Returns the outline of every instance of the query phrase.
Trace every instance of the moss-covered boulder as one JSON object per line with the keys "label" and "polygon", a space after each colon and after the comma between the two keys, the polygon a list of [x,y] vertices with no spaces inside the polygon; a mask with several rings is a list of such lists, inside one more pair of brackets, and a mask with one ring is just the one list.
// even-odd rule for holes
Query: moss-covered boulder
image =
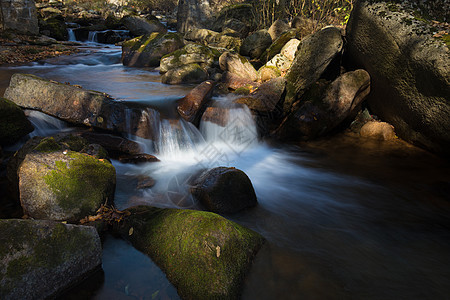
{"label": "moss-covered boulder", "polygon": [[170,70],[162,75],[161,82],[167,84],[172,84],[195,83],[200,83],[208,79],[208,73],[206,69],[195,63],[184,65],[180,67]]}
{"label": "moss-covered boulder", "polygon": [[258,234],[220,216],[210,212],[176,209],[163,209],[145,206],[130,208],[131,215],[125,218],[118,231],[138,249],[151,257],[161,268],[166,274],[169,280],[175,285],[180,296],[184,299],[238,299],[244,278],[251,265],[253,258],[263,242],[263,238]]}
{"label": "moss-covered boulder", "polygon": [[178,68],[185,65],[196,63],[205,68],[211,67],[215,62],[218,66],[218,61],[220,54],[217,50],[211,48],[203,45],[197,44],[188,44],[182,48],[175,51],[162,57],[160,64],[160,73],[165,73],[172,69]]}
{"label": "moss-covered boulder", "polygon": [[26,117],[22,109],[13,102],[4,98],[0,97],[0,145],[7,145],[12,144],[16,142],[22,137],[34,130],[34,128],[30,122]]}
{"label": "moss-covered boulder", "polygon": [[166,27],[160,22],[156,19],[148,20],[144,18],[137,16],[133,15],[129,15],[122,18],[121,23],[130,31],[130,35],[135,36],[150,34],[155,32],[160,33],[166,33],[167,31]]}
{"label": "moss-covered boulder", "polygon": [[[315,82],[320,78],[329,65],[335,60],[337,60],[343,49],[343,41],[340,30],[334,27],[327,27],[303,39],[300,43],[293,63],[286,76],[287,83],[285,100],[283,109],[288,114],[294,102]],[[339,73],[339,66],[337,67]]]}
{"label": "moss-covered boulder", "polygon": [[266,29],[262,29],[253,33],[243,40],[242,45],[240,48],[240,55],[248,56],[253,59],[258,58],[262,55],[265,50],[272,44],[272,39],[269,33]]}
{"label": "moss-covered boulder", "polygon": [[193,89],[184,97],[178,101],[177,110],[181,117],[187,121],[192,123],[197,126],[204,111],[206,105],[211,98],[215,85],[213,81],[205,81],[200,84]]}
{"label": "moss-covered boulder", "polygon": [[35,220],[19,220],[9,219],[0,221],[0,299],[45,299],[53,296],[88,276],[88,274],[100,266],[102,252],[100,239],[96,230],[92,227],[71,225],[51,221]]}
{"label": "moss-covered boulder", "polygon": [[284,33],[275,40],[273,42],[261,55],[260,58],[261,61],[266,62],[272,59],[275,55],[280,53],[284,46],[291,40],[295,38],[296,39],[300,39],[300,37],[299,33],[295,30],[288,30],[290,31]]}
{"label": "moss-covered boulder", "polygon": [[68,38],[68,34],[66,24],[63,16],[61,15],[55,15],[57,16],[52,16],[42,20],[40,20],[39,29],[42,34],[46,35],[61,41],[69,39]]}
{"label": "moss-covered boulder", "polygon": [[215,37],[215,41],[211,45],[211,46],[215,46],[221,48],[223,48],[234,51],[239,52],[240,49],[242,44],[242,39],[238,37],[234,36],[231,36],[226,33],[220,33]]}
{"label": "moss-covered boulder", "polygon": [[65,220],[72,222],[76,222],[89,215],[93,215],[102,204],[113,202],[116,179],[115,169],[109,161],[104,159],[98,159],[87,154],[75,152],[68,150],[54,150],[50,148],[43,149],[27,154],[20,166],[18,171],[20,200],[23,209],[26,214],[36,219]]}
{"label": "moss-covered boulder", "polygon": [[192,29],[188,31],[184,34],[184,38],[189,41],[192,41],[198,43],[204,43],[208,44],[213,43],[216,41],[216,36],[220,33],[214,31],[202,28],[192,28]]}
{"label": "moss-covered boulder", "polygon": [[165,34],[156,32],[151,34],[138,37],[130,40],[123,43],[122,48],[122,62],[125,66],[140,67],[158,67],[161,59],[164,55],[171,53],[180,48],[183,47],[184,43],[181,36],[176,33],[171,33]]}
{"label": "moss-covered boulder", "polygon": [[277,130],[274,135],[275,136],[282,139],[305,140],[313,139],[324,135],[330,132],[347,119],[353,119],[360,109],[360,105],[365,99],[370,91],[370,75],[364,70],[359,69],[351,72],[345,73],[329,84],[327,81],[321,80],[312,85],[310,89],[303,95],[302,99],[293,106],[293,112],[288,115]]}
{"label": "moss-covered boulder", "polygon": [[[399,137],[429,150],[446,155],[450,155],[450,61],[448,35],[443,35],[447,40],[435,34],[437,30],[429,16],[442,17],[445,12],[448,19],[448,7],[443,9],[443,1],[359,1],[353,10],[347,28],[348,50],[346,56],[353,66],[364,68],[369,72],[372,78],[372,91],[368,99],[368,104],[371,111],[383,120],[388,122],[394,126]],[[413,3],[422,6],[420,10],[410,7]]]}
{"label": "moss-covered boulder", "polygon": [[217,213],[234,213],[247,208],[255,206],[257,203],[256,195],[251,182],[247,175],[239,169],[226,167],[219,167],[205,171],[196,178],[192,184],[191,192],[194,197],[199,200],[201,204],[207,208],[207,210]]}
{"label": "moss-covered boulder", "polygon": [[244,57],[238,54],[233,53],[229,52],[224,52],[219,58],[219,62],[220,68],[224,71],[226,71],[241,77],[254,81],[258,80],[258,73],[250,62]]}

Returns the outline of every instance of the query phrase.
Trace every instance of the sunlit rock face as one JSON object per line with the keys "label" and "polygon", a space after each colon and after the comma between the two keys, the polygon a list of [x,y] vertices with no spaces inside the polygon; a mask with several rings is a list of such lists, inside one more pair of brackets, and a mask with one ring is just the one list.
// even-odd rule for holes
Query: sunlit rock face
{"label": "sunlit rock face", "polygon": [[34,0],[2,0],[0,3],[0,31],[5,30],[13,30],[17,32],[22,33],[38,34],[39,30],[36,9]]}

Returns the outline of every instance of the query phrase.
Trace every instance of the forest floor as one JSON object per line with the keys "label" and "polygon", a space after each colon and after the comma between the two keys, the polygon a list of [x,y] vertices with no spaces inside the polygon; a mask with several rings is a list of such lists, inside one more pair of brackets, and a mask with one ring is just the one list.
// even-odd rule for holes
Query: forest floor
{"label": "forest floor", "polygon": [[60,42],[54,43],[54,44],[48,41],[41,40],[38,38],[30,36],[14,34],[15,35],[6,35],[0,36],[0,65],[5,64],[12,64],[36,61],[52,57],[63,55],[68,55],[79,51],[77,47],[75,47],[76,43]]}

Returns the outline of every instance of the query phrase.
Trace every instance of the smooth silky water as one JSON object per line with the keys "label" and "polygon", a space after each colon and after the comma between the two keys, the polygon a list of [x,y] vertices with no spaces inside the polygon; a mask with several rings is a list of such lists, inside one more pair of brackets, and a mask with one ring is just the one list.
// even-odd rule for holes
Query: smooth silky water
{"label": "smooth silky water", "polygon": [[[90,43],[83,46],[81,53],[66,57],[53,58],[40,63],[0,68],[0,94],[4,92],[13,73],[29,73],[57,81],[80,85],[84,88],[105,92],[118,100],[144,103],[161,112],[158,140],[153,142],[135,138],[145,151],[158,157],[161,162],[135,165],[112,161],[117,170],[116,207],[121,209],[140,204],[168,207],[202,209],[189,194],[189,179],[202,169],[220,166],[231,166],[243,170],[252,180],[259,203],[257,207],[227,217],[260,233],[268,240],[257,256],[244,284],[243,299],[448,299],[450,292],[450,170],[448,162],[397,141],[393,142],[359,141],[349,136],[339,136],[301,145],[282,145],[258,141],[256,127],[248,110],[234,107],[229,97],[214,98],[214,105],[231,110],[225,127],[203,121],[198,129],[175,117],[175,102],[193,87],[161,85],[158,71],[125,67],[120,64],[120,48],[113,46],[106,47]],[[64,297],[102,299],[178,299],[177,292],[153,262],[126,242],[107,235],[104,243],[103,272],[74,289]],[[47,135],[71,130],[67,124],[37,112],[30,112],[29,117],[37,128],[33,135]],[[138,175],[149,175],[157,182],[153,188],[142,190],[135,189]]]}

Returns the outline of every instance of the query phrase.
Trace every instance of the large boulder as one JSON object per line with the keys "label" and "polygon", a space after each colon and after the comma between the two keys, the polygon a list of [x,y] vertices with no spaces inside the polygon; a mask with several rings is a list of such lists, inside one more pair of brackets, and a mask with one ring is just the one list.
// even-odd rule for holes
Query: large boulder
{"label": "large boulder", "polygon": [[203,29],[197,28],[193,28],[184,33],[184,38],[189,41],[193,41],[193,42],[210,44],[215,42],[216,38],[219,33],[219,32],[214,31],[207,29],[201,28]]}
{"label": "large boulder", "polygon": [[123,43],[122,48],[122,62],[125,66],[140,67],[158,67],[161,59],[164,55],[171,53],[180,48],[183,47],[184,43],[180,35],[176,33],[170,33],[166,34],[154,32],[154,33],[148,35],[144,35],[130,40]]}
{"label": "large boulder", "polygon": [[4,98],[0,98],[0,145],[5,145],[12,144],[16,142],[21,138],[34,130],[34,128],[30,122],[26,117],[23,111],[13,102]]}
{"label": "large boulder", "polygon": [[190,63],[192,64],[187,64],[170,70],[162,75],[161,82],[167,84],[180,84],[189,83],[193,84],[196,83],[200,83],[208,79],[208,74],[207,70],[196,63]]}
{"label": "large boulder", "polygon": [[46,299],[54,296],[83,279],[96,269],[100,267],[102,254],[101,242],[97,232],[94,227],[70,225],[58,222],[38,220],[19,220],[9,219],[0,221],[0,281],[0,298],[5,299]]}
{"label": "large boulder", "polygon": [[273,58],[275,55],[280,53],[283,48],[289,41],[293,39],[297,39],[300,40],[301,36],[299,32],[295,30],[289,30],[281,35],[275,40],[273,42],[264,52],[260,57],[261,61],[266,62]]}
{"label": "large boulder", "polygon": [[102,204],[111,203],[113,199],[116,179],[115,170],[111,163],[104,159],[98,159],[87,154],[64,150],[54,150],[48,145],[43,149],[38,147],[32,152],[26,155],[18,170],[20,200],[24,213],[36,219],[48,219],[52,220],[76,222],[89,215],[93,215]]}
{"label": "large boulder", "polygon": [[257,203],[256,195],[251,182],[247,175],[242,171],[236,168],[220,167],[204,171],[200,176],[193,181],[191,189],[192,194],[208,210],[217,213],[234,213],[247,208],[255,206]]}
{"label": "large boulder", "polygon": [[308,140],[322,136],[334,129],[344,121],[355,117],[363,100],[366,98],[370,91],[370,76],[365,70],[357,70],[351,72],[345,73],[329,84],[318,81],[304,94],[302,99],[293,106],[293,112],[287,116],[274,135],[283,139]]}
{"label": "large boulder", "polygon": [[160,22],[156,19],[150,20],[137,16],[131,15],[123,17],[121,21],[124,26],[130,31],[130,35],[135,36],[150,34],[155,32],[160,33],[166,33],[167,31],[166,27]]}
{"label": "large boulder", "polygon": [[286,95],[283,109],[287,114],[290,110],[292,105],[305,91],[312,84],[318,80],[329,65],[340,55],[343,48],[343,41],[340,30],[334,27],[327,27],[303,39],[300,43],[293,63],[289,71],[286,76],[287,83],[286,88]]}
{"label": "large boulder", "polygon": [[231,20],[237,20],[245,24],[246,26],[245,30],[252,31],[256,29],[257,25],[257,15],[252,4],[248,3],[235,3],[238,2],[245,2],[241,0],[235,1],[234,0],[235,4],[229,5],[229,0],[227,6],[223,7],[219,12],[215,14],[212,24],[210,26],[211,29],[219,32],[225,29],[229,25]]}
{"label": "large boulder", "polygon": [[[417,15],[417,10],[409,10],[405,4],[379,1],[358,1],[355,6],[347,27],[348,58],[354,65],[365,68],[370,74],[372,79],[372,91],[368,99],[368,103],[372,112],[393,125],[399,137],[432,151],[449,155],[450,151],[450,64],[449,47],[442,38],[433,36],[434,28],[432,23]],[[444,2],[438,9],[431,9],[423,15],[442,15]],[[426,5],[433,5],[434,1],[428,1]]]}
{"label": "large boulder", "polygon": [[188,44],[182,48],[164,56],[162,58],[160,62],[160,73],[165,73],[172,69],[178,68],[185,65],[196,63],[205,68],[212,67],[214,63],[218,64],[220,53],[216,50],[206,46],[198,44]]}
{"label": "large boulder", "polygon": [[240,54],[244,56],[248,56],[253,59],[254,58],[259,58],[268,47],[272,44],[272,40],[271,36],[267,30],[263,29],[258,31],[257,31],[245,38],[240,49]]}
{"label": "large boulder", "polygon": [[291,28],[287,22],[286,21],[281,19],[277,19],[270,27],[268,30],[268,32],[270,35],[273,41],[274,41],[278,38],[284,33],[290,30]]}
{"label": "large boulder", "polygon": [[56,15],[44,19],[40,19],[39,22],[39,27],[40,33],[45,35],[56,39],[61,41],[69,39],[68,38],[68,33],[64,17],[61,15]]}
{"label": "large boulder", "polygon": [[254,81],[258,80],[258,73],[250,62],[244,57],[240,55],[229,52],[224,52],[219,58],[219,62],[220,68],[224,71],[226,71],[241,77]]}
{"label": "large boulder", "polygon": [[115,101],[108,95],[104,93],[82,89],[77,87],[48,80],[33,75],[21,74],[14,74],[11,79],[9,87],[5,90],[5,96],[18,105],[25,108],[38,110],[63,120],[73,123],[101,129],[111,131],[130,134],[149,139],[153,139],[155,135],[154,126],[155,120],[159,120],[159,112],[145,107],[132,107],[131,104],[127,104]]}
{"label": "large boulder", "polygon": [[13,1],[0,1],[0,31],[7,30],[13,30],[19,33],[37,35],[39,32],[38,20],[35,2],[34,0],[15,0]]}
{"label": "large boulder", "polygon": [[187,121],[192,123],[197,126],[204,111],[207,103],[211,98],[214,88],[214,81],[205,81],[196,87],[192,90],[183,98],[178,101],[177,110],[181,117]]}
{"label": "large boulder", "polygon": [[251,265],[253,259],[263,242],[263,238],[258,234],[250,230],[213,213],[183,209],[163,209],[145,206],[128,209],[131,214],[118,226],[118,230],[124,238],[128,239],[139,250],[150,256],[161,268],[166,274],[168,278],[176,287],[179,295],[184,299],[237,299],[240,294],[244,278]]}

